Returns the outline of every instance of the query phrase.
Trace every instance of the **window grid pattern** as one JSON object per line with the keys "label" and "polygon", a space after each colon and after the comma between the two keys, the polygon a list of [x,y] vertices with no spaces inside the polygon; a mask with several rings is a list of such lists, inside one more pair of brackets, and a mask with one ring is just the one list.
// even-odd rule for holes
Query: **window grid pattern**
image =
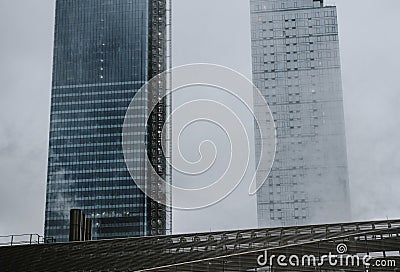
{"label": "window grid pattern", "polygon": [[[343,102],[336,7],[324,7],[323,2],[310,0],[286,1],[251,1],[252,17],[252,39],[253,81],[262,92],[270,107],[275,121],[277,133],[277,148],[276,159],[267,182],[262,187],[257,196],[259,227],[272,226],[292,226],[314,223],[344,221],[349,219],[349,200],[348,177]],[[260,139],[256,139],[256,145],[260,145]]]}
{"label": "window grid pattern", "polygon": [[[56,15],[51,112],[45,228],[45,236],[56,238],[57,242],[68,241],[69,225],[69,210],[73,208],[83,209],[87,216],[93,220],[93,239],[140,236],[146,234],[146,198],[133,181],[125,165],[121,142],[121,132],[127,108],[135,94],[148,79],[148,0],[113,0],[109,1],[89,0],[82,1],[56,0]],[[147,108],[137,108],[137,113],[134,117],[137,121],[137,133],[144,136],[142,143],[132,143],[139,146],[145,142],[144,113]],[[143,171],[143,178],[145,178],[145,158],[146,150],[135,150],[141,155],[134,158],[135,167]],[[147,96],[141,98],[147,106]]]}

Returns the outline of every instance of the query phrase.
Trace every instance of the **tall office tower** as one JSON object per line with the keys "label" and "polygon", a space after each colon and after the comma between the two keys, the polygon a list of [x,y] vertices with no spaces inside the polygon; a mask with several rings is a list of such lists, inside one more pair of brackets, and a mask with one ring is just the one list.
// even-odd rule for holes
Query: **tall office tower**
{"label": "tall office tower", "polygon": [[251,0],[253,76],[254,82],[264,95],[270,107],[276,125],[277,147],[276,158],[269,177],[257,195],[259,226],[284,226],[331,222],[349,220],[350,208],[345,131],[338,34],[337,14],[335,6],[325,6],[322,0]]}
{"label": "tall office tower", "polygon": [[[122,148],[122,129],[128,106],[135,94],[149,79],[165,70],[169,64],[168,54],[169,3],[165,0],[56,0],[53,73],[46,208],[45,217],[45,236],[56,238],[57,242],[68,241],[69,209],[82,209],[87,216],[93,220],[93,239],[165,234],[170,232],[170,210],[146,197],[132,179],[125,163]],[[158,99],[158,93],[148,93],[142,98],[144,107],[138,109],[132,119],[137,118],[138,133],[142,133],[143,144],[148,144],[134,159],[134,166],[143,171],[142,181],[150,178],[145,167],[146,152],[161,177],[166,175],[165,161],[158,151],[161,145],[159,129],[165,122],[165,104],[160,103],[155,107],[156,114],[152,114],[147,126],[143,126],[146,105],[153,99]]]}

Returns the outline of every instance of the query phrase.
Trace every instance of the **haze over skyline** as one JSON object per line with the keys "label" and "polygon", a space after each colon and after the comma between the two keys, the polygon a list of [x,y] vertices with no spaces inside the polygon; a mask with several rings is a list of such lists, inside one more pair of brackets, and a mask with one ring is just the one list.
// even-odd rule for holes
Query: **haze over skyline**
{"label": "haze over skyline", "polygon": [[[400,141],[400,131],[397,117],[397,105],[400,101],[397,65],[400,61],[400,40],[397,36],[397,14],[400,10],[400,2],[393,0],[376,1],[368,0],[336,0],[338,9],[345,111],[351,194],[354,220],[380,219],[400,217],[397,180],[400,175]],[[0,106],[0,235],[18,233],[43,233],[47,155],[49,121],[53,31],[54,27],[54,1],[46,0],[35,2],[16,0],[0,0],[0,33],[2,38],[0,45]],[[174,0],[174,65],[197,62],[207,62],[221,64],[236,70],[251,78],[250,36],[250,13],[248,0],[231,1],[227,0],[212,1]],[[211,208],[198,211],[176,213],[175,232],[204,231],[230,228],[254,227],[255,221],[252,200],[240,201],[239,194],[234,193],[222,203]]]}

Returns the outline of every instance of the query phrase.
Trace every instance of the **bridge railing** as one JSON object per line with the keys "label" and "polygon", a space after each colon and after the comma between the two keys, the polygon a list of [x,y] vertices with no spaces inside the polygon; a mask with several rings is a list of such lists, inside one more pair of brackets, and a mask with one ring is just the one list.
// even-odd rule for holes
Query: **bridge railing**
{"label": "bridge railing", "polygon": [[41,235],[37,234],[17,234],[19,235],[14,235],[0,236],[0,247],[5,246],[29,245],[41,244],[48,243],[54,243],[55,239],[51,237],[45,237]]}

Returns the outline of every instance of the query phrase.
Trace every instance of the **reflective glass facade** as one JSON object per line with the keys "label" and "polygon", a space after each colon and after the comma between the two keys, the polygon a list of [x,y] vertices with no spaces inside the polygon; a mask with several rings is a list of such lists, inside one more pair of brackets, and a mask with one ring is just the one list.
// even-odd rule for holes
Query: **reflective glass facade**
{"label": "reflective glass facade", "polygon": [[[133,0],[56,0],[56,10],[53,73],[47,191],[45,222],[45,236],[56,238],[57,242],[68,240],[69,210],[73,208],[83,209],[86,216],[94,220],[93,239],[139,236],[150,234],[148,222],[150,218],[148,207],[149,201],[134,183],[125,165],[121,142],[122,127],[127,108],[137,90],[141,88],[146,81],[159,71],[149,68],[155,61],[160,69],[164,69],[163,56],[153,57],[151,36],[153,7],[163,1]],[[137,109],[138,132],[143,134],[143,141],[146,140],[146,129],[142,127],[145,109]],[[135,157],[135,166],[144,171],[145,150],[141,151],[142,156]],[[165,23],[163,12],[156,15],[158,20]],[[148,97],[142,97],[145,106]]]}
{"label": "reflective glass facade", "polygon": [[339,47],[337,16],[336,8],[332,6],[324,6],[323,0],[251,0],[252,36],[253,80],[266,98],[274,117],[277,134],[277,148],[276,159],[268,180],[257,194],[259,226],[284,226],[343,221],[349,220],[350,214],[347,161]]}

